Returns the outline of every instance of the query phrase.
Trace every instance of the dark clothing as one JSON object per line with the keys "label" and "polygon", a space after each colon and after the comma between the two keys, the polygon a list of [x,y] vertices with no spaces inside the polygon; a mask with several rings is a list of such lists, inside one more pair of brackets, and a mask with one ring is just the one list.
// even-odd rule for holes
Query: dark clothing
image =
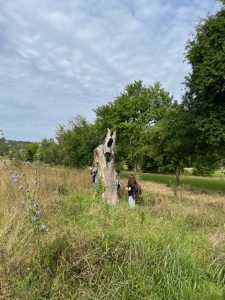
{"label": "dark clothing", "polygon": [[129,188],[130,186],[131,190],[128,190],[128,196],[133,196],[134,194],[134,186],[130,183],[128,182],[127,188],[128,187]]}

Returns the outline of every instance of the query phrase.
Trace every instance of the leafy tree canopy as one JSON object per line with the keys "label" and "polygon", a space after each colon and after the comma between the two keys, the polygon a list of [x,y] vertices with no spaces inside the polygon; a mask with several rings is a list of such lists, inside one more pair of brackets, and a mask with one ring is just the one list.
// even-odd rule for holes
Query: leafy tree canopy
{"label": "leafy tree canopy", "polygon": [[186,79],[186,92],[183,103],[184,107],[192,114],[194,123],[199,132],[199,147],[204,151],[208,148],[211,152],[212,149],[223,152],[225,144],[225,133],[224,129],[225,123],[225,9],[223,5],[221,10],[214,15],[209,16],[205,19],[197,26],[195,35],[193,40],[189,41],[187,45],[187,51],[186,56],[187,60],[191,65],[192,71]]}
{"label": "leafy tree canopy", "polygon": [[186,55],[187,61],[192,65],[192,73],[187,77],[186,82],[187,90],[190,95],[190,104],[196,105],[196,102],[200,104],[201,109],[204,108],[208,109],[208,106],[216,104],[220,105],[225,103],[225,10],[224,6],[216,15],[209,16],[200,23],[197,27],[194,39],[188,42]]}
{"label": "leafy tree canopy", "polygon": [[44,162],[45,163],[54,165],[59,164],[61,163],[62,159],[61,150],[59,146],[54,140],[55,139],[49,139],[43,138],[39,146],[38,152],[38,156],[39,160]]}
{"label": "leafy tree canopy", "polygon": [[76,167],[78,168],[82,168],[88,165],[91,165],[93,161],[93,151],[97,146],[99,142],[99,138],[96,132],[96,128],[94,124],[88,123],[86,119],[82,116],[78,115],[73,119],[69,122],[68,126],[60,125],[57,131],[57,138],[60,148],[62,152],[62,156],[63,158],[62,163],[68,166]]}
{"label": "leafy tree canopy", "polygon": [[172,98],[168,92],[164,90],[158,82],[153,85],[148,87],[143,85],[142,81],[136,81],[133,83],[127,85],[122,93],[113,101],[96,109],[96,124],[101,133],[105,134],[107,128],[111,128],[117,131],[118,135],[117,144],[117,154],[118,160],[125,160],[130,166],[135,167],[139,161],[144,143],[145,134],[148,127],[153,125],[161,119],[165,113],[168,107],[172,105]]}

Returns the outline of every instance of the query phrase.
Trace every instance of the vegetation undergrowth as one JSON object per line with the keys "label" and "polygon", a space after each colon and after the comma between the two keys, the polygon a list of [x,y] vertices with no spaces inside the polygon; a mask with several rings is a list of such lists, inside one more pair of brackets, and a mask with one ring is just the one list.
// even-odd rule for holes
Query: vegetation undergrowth
{"label": "vegetation undergrowth", "polygon": [[199,204],[187,199],[171,196],[165,196],[145,190],[143,196],[145,200],[143,206],[138,206],[133,210],[129,210],[125,196],[118,206],[110,206],[102,201],[93,191],[89,182],[88,174],[84,171],[64,170],[42,167],[38,170],[27,167],[22,171],[30,178],[35,175],[40,186],[38,199],[43,218],[47,227],[46,231],[34,231],[33,223],[24,217],[24,208],[20,202],[20,194],[17,190],[15,185],[8,177],[9,169],[0,170],[0,174],[3,179],[1,186],[1,212],[0,251],[1,255],[0,268],[1,298],[7,299],[143,299],[224,299],[224,259],[223,252],[225,240],[224,236],[224,211],[218,207],[208,206],[207,202]]}

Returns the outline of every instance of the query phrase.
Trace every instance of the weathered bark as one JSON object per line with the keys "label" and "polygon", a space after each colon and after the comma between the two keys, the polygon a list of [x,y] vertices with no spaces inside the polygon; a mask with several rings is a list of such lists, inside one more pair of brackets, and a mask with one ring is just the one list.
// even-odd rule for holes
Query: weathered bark
{"label": "weathered bark", "polygon": [[117,187],[116,182],[115,159],[115,148],[116,136],[116,132],[111,133],[111,132],[108,128],[108,132],[105,139],[104,144],[98,146],[94,151],[94,160],[96,164],[97,162],[98,174],[98,180],[102,180],[102,183],[103,181],[105,187],[105,191],[103,192],[102,197],[107,203],[114,204],[118,203],[119,198],[118,197]]}

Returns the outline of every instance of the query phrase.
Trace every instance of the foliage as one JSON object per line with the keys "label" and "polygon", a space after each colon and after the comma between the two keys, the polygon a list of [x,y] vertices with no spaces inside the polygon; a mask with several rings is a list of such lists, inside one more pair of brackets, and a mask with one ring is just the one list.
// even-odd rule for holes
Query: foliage
{"label": "foliage", "polygon": [[157,171],[161,173],[172,173],[175,171],[176,167],[180,169],[185,163],[187,166],[191,154],[195,152],[195,137],[192,124],[192,118],[190,114],[186,111],[182,109],[181,105],[174,103],[165,113],[164,117],[160,120],[153,126],[148,129],[148,156],[155,162],[157,167]]}
{"label": "foliage", "polygon": [[95,189],[96,190],[96,194],[99,196],[101,196],[104,192],[106,187],[105,186],[103,179],[100,177],[98,177]]}
{"label": "foliage", "polygon": [[[144,172],[151,172],[156,173],[160,170],[161,164],[159,163],[158,162],[154,157],[153,158],[150,152],[149,154],[146,150],[146,153],[143,158],[141,162],[141,170]],[[124,171],[126,171],[125,169]]]}
{"label": "foliage", "polygon": [[36,159],[38,151],[39,145],[37,142],[33,142],[35,143],[30,143],[25,145],[24,150],[25,154],[24,152],[24,159],[27,161],[33,162]]}
{"label": "foliage", "polygon": [[32,142],[16,141],[10,141],[12,140],[8,141],[9,149],[7,155],[11,160],[21,161],[25,161],[35,159],[35,152],[36,154],[38,144],[36,143],[35,142],[33,147],[32,144],[33,144]]}
{"label": "foliage", "polygon": [[5,156],[11,159],[22,160],[26,160],[33,161],[38,148],[38,143],[25,142],[21,141],[14,141],[6,139],[2,130],[0,130],[0,156]]}
{"label": "foliage", "polygon": [[95,125],[87,122],[85,118],[81,116],[77,116],[70,121],[68,127],[62,125],[58,128],[57,133],[57,138],[59,146],[62,152],[62,163],[67,166],[82,168],[88,165],[92,165],[93,157],[93,150],[98,146],[99,140],[98,134],[97,134]]}
{"label": "foliage", "polygon": [[38,159],[43,162],[47,164],[55,165],[56,164],[60,164],[62,160],[61,150],[59,146],[54,140],[55,139],[43,139],[40,144],[39,147],[37,155]]}
{"label": "foliage", "polygon": [[129,166],[133,168],[137,168],[143,155],[143,148],[145,145],[145,138],[147,129],[161,119],[172,102],[172,98],[167,91],[164,90],[159,83],[155,83],[154,85],[147,87],[140,81],[136,81],[133,83],[127,85],[122,93],[113,101],[96,109],[96,124],[99,131],[105,134],[107,128],[112,128],[117,131],[117,161],[126,161]]}
{"label": "foliage", "polygon": [[214,172],[218,169],[219,165],[219,161],[218,157],[212,154],[210,156],[208,155],[203,156],[199,157],[194,161],[193,166],[193,175],[202,176],[212,176]]}
{"label": "foliage", "polygon": [[185,82],[186,86],[186,93],[184,99],[183,105],[193,116],[193,122],[198,133],[198,150],[203,152],[203,153],[215,151],[219,154],[224,155],[225,137],[224,129],[225,123],[225,60],[225,10],[223,5],[220,11],[215,14],[207,17],[197,26],[195,35],[193,39],[187,43],[187,50],[186,57],[189,64],[191,63],[192,71],[187,77]]}

